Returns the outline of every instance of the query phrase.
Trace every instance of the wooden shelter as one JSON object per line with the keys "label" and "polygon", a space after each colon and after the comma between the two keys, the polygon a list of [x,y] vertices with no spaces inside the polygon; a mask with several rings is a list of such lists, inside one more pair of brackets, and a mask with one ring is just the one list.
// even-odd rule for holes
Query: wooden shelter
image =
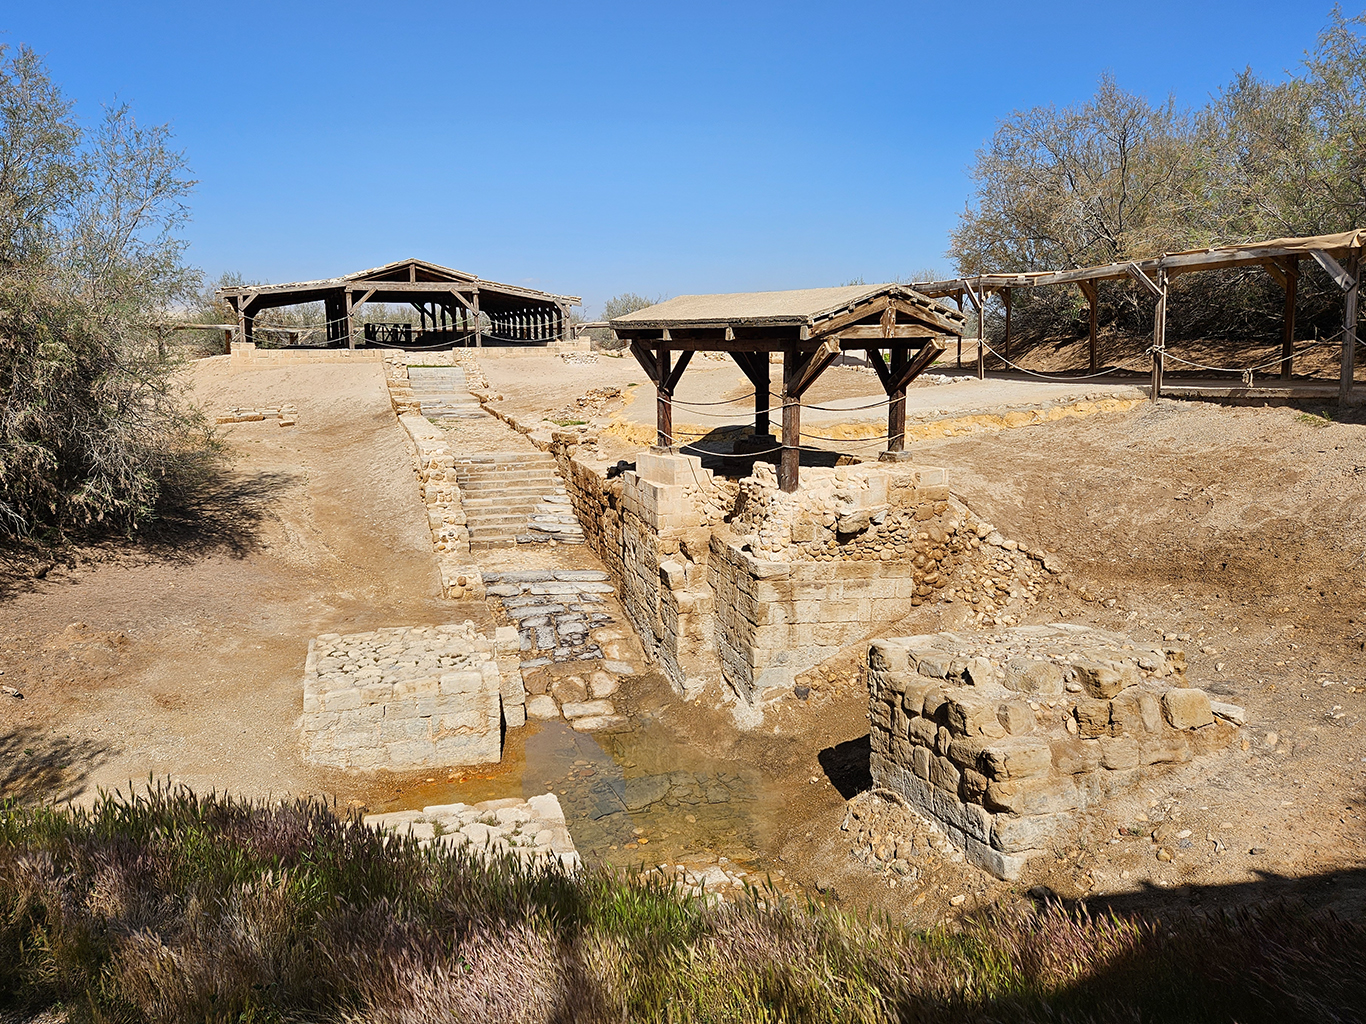
{"label": "wooden shelter", "polygon": [[[357,340],[353,321],[356,308],[370,301],[411,305],[422,315],[419,329],[375,331],[370,341],[435,347],[442,344],[472,343],[481,348],[486,339],[507,344],[544,344],[567,336],[570,306],[580,305],[581,299],[483,280],[477,276],[417,259],[407,259],[332,279],[272,285],[228,286],[217,289],[217,297],[228,302],[237,314],[239,339],[253,342],[256,316],[265,309],[321,301],[325,307],[326,343],[356,348]],[[374,325],[386,328],[401,328],[407,325]]]}
{"label": "wooden shelter", "polygon": [[[1155,302],[1154,340],[1152,350],[1152,400],[1161,396],[1165,352],[1168,281],[1179,274],[1246,266],[1262,266],[1286,291],[1280,372],[1282,380],[1291,379],[1294,349],[1295,307],[1300,260],[1313,259],[1344,292],[1339,399],[1345,404],[1353,387],[1361,261],[1366,242],[1366,230],[1353,230],[1336,234],[1276,239],[1167,254],[1142,260],[1066,270],[1012,274],[984,274],[973,277],[914,284],[915,290],[932,298],[954,298],[961,310],[965,298],[978,315],[979,338],[984,338],[984,303],[989,294],[1000,294],[1004,305],[1005,319],[1002,355],[1010,359],[1010,306],[1012,289],[1076,284],[1090,305],[1089,330],[1090,373],[1097,372],[1097,308],[1099,284],[1105,280],[1130,279],[1139,283]],[[978,343],[977,376],[985,375],[985,348]]]}
{"label": "wooden shelter", "polygon": [[673,447],[672,403],[674,391],[694,351],[728,352],[755,387],[754,434],[761,437],[769,433],[770,394],[769,365],[771,353],[782,353],[782,431],[778,481],[783,490],[794,491],[798,484],[801,397],[842,351],[866,351],[888,397],[888,452],[904,450],[906,387],[944,351],[943,340],[961,334],[964,317],[905,285],[883,284],[789,291],[679,296],[609,321],[617,338],[626,342],[657,389],[657,436],[660,447]]}

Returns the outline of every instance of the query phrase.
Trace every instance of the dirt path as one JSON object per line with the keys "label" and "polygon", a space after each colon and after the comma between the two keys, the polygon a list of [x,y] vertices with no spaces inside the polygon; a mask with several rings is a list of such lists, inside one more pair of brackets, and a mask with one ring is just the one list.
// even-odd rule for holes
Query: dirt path
{"label": "dirt path", "polygon": [[0,669],[26,699],[0,701],[4,790],[60,795],[170,776],[199,788],[222,787],[259,794],[335,788],[342,781],[308,769],[299,762],[294,724],[301,710],[301,670],[309,638],[326,631],[449,621],[450,605],[442,603],[422,505],[379,367],[312,366],[230,373],[223,358],[197,364],[195,398],[209,410],[292,402],[298,406],[298,425],[283,429],[270,420],[226,428],[237,461],[230,481],[197,513],[205,530],[133,552],[111,548],[73,571],[57,570],[0,604]]}

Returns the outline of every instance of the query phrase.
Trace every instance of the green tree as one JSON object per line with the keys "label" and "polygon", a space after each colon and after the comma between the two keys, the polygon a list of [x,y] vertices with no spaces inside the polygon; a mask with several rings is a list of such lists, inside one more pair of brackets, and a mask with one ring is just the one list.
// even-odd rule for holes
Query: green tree
{"label": "green tree", "polygon": [[184,202],[192,187],[182,154],[172,149],[168,127],[139,125],[127,106],[109,107],[94,128],[85,129],[40,60],[29,48],[0,47],[0,535],[53,538],[88,529],[134,530],[154,516],[160,499],[206,470],[216,452],[199,415],[187,408],[176,388],[175,357],[168,356],[158,328],[172,307],[193,295],[198,277],[184,266],[180,229],[188,215]]}

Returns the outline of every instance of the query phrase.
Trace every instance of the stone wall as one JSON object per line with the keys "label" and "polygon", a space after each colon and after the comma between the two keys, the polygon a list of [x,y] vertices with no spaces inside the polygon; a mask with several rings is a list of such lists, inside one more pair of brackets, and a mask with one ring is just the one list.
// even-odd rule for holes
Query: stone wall
{"label": "stone wall", "polygon": [[231,345],[230,364],[234,369],[270,368],[289,365],[382,362],[384,358],[384,351],[376,349],[318,349],[287,347],[283,348],[259,348],[255,343],[234,341]]}
{"label": "stone wall", "polygon": [[502,686],[496,642],[481,635],[469,624],[383,629],[353,635],[325,634],[310,642],[304,675],[302,732],[305,760],[315,764],[345,769],[399,769],[498,762],[501,758]]}
{"label": "stone wall", "polygon": [[416,412],[400,414],[399,419],[410,439],[415,473],[417,477],[440,570],[443,595],[451,599],[483,599],[484,593],[480,571],[471,558],[469,532],[456,470],[457,456],[452,452],[446,432]]}
{"label": "stone wall", "polygon": [[1133,789],[1161,766],[1184,762],[1226,747],[1246,720],[1243,708],[1215,702],[1185,682],[1185,654],[1180,648],[1139,643],[1121,636],[1076,625],[1018,627],[971,638],[950,633],[880,640],[870,646],[868,665],[872,776],[875,784],[892,790],[941,823],[972,862],[1004,879],[1017,878],[1026,861],[1067,836],[1088,806]]}
{"label": "stone wall", "polygon": [[[734,482],[713,475],[694,457],[648,450],[633,465],[593,463],[567,454],[562,455],[568,492],[589,544],[617,578],[623,607],[646,648],[681,693],[722,678],[747,702],[768,701],[792,690],[796,675],[863,641],[925,602],[943,598],[958,564],[984,547],[982,528],[950,500],[944,471],[898,461],[803,469],[798,491],[780,492],[772,466],[757,462],[751,475]],[[1012,557],[1042,573],[1032,560],[1044,553],[1012,552]]]}

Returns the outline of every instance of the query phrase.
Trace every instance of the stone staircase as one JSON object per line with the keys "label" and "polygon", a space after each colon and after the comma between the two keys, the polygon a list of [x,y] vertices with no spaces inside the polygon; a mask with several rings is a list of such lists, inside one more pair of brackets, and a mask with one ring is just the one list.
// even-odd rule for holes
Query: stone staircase
{"label": "stone staircase", "polygon": [[556,461],[551,455],[537,451],[524,451],[468,456],[457,461],[455,467],[462,494],[471,550],[507,547],[523,543],[544,543],[553,540],[561,543],[582,544],[583,535],[558,474]]}
{"label": "stone staircase", "polygon": [[460,419],[481,418],[486,415],[480,406],[478,401],[468,390],[465,371],[462,367],[433,366],[409,366],[408,377],[413,400],[417,402],[422,415],[434,419]]}

